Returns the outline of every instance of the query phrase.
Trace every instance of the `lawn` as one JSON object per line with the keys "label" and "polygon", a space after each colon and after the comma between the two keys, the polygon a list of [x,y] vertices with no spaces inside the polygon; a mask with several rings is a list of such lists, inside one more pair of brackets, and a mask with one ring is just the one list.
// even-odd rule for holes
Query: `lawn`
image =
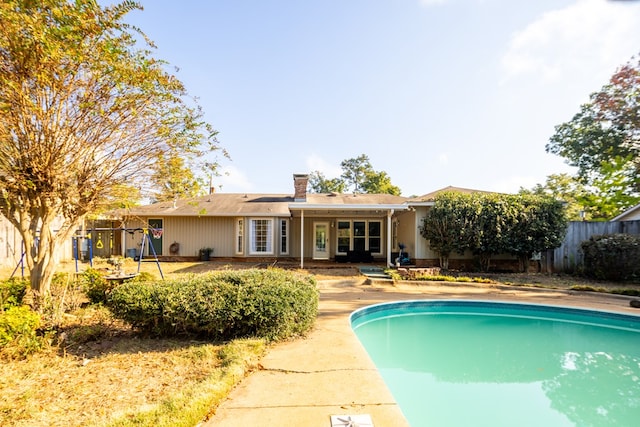
{"label": "lawn", "polygon": [[[2,360],[0,367],[0,425],[23,426],[123,426],[131,425],[165,426],[194,426],[211,414],[233,386],[256,367],[267,349],[267,344],[261,340],[239,340],[221,343],[191,339],[158,339],[141,335],[113,317],[105,307],[86,306],[67,290],[66,301],[73,309],[60,317],[56,330],[59,340],[43,351],[24,360]],[[161,265],[165,277],[229,267],[210,263],[170,263]],[[143,262],[140,269],[160,277],[156,263]],[[75,264],[69,263],[60,266],[60,271],[75,272]],[[137,270],[137,264],[129,260],[125,266],[127,272]],[[94,268],[107,268],[109,264],[96,260]],[[53,289],[54,293],[62,294],[65,290]],[[0,276],[6,279],[12,272]]]}
{"label": "lawn", "polygon": [[[260,359],[268,349],[268,345],[259,340],[241,340],[228,343],[219,343],[187,339],[156,339],[139,335],[122,323],[112,318],[108,310],[100,307],[81,307],[79,302],[76,308],[62,317],[58,331],[64,339],[44,351],[25,360],[2,361],[0,368],[0,425],[25,426],[69,426],[76,425],[113,426],[142,425],[193,426],[212,413],[234,384],[258,366]],[[497,283],[518,286],[533,286],[566,289],[577,286],[587,286],[605,289],[624,288],[640,289],[640,285],[586,281],[572,276],[540,274],[498,274],[485,276],[493,280],[493,284],[475,284],[479,286],[493,286]],[[205,272],[214,269],[254,268],[255,264],[229,264],[213,262],[161,263],[164,277]],[[307,269],[319,279],[362,279],[356,267],[348,265],[336,266],[326,265]],[[160,277],[157,264],[151,261],[142,262],[141,270]],[[129,259],[124,267],[126,272],[136,272],[138,264]],[[60,271],[75,272],[75,263],[67,263],[60,266]],[[107,268],[109,264],[96,262],[95,268]],[[11,272],[1,271],[0,278],[6,278]]]}

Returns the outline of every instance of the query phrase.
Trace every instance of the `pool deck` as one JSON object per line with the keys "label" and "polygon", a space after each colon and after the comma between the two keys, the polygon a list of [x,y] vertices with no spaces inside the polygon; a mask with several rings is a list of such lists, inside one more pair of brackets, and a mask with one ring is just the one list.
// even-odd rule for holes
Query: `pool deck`
{"label": "pool deck", "polygon": [[408,424],[371,360],[350,327],[349,316],[354,310],[369,305],[384,302],[421,299],[467,299],[524,302],[577,307],[626,313],[640,315],[640,310],[629,306],[630,297],[587,292],[565,291],[507,286],[460,284],[417,284],[413,282],[403,282],[393,285],[353,279],[320,281],[320,306],[316,325],[307,338],[278,344],[272,347],[261,361],[260,369],[250,374],[233,390],[228,399],[221,404],[212,418],[201,425],[206,427],[257,426],[265,427],[291,425],[302,427],[332,427],[330,416],[369,414],[375,427],[402,427]]}

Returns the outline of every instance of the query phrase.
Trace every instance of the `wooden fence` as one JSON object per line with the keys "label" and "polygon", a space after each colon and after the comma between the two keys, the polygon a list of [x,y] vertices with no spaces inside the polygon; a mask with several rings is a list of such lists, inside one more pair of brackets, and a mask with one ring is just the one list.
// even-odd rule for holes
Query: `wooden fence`
{"label": "wooden fence", "polygon": [[640,220],[633,221],[595,222],[582,221],[584,222],[570,222],[568,228],[566,236],[562,245],[551,252],[548,262],[552,263],[554,272],[561,272],[574,273],[582,266],[583,256],[581,249],[581,243],[592,236],[597,235],[623,233],[636,235],[640,235]]}

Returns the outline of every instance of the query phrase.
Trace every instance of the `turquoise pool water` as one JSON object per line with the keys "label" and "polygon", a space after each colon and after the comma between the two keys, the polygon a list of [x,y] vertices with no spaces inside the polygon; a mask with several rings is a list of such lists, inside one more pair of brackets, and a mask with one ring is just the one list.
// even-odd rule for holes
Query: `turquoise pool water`
{"label": "turquoise pool water", "polygon": [[477,301],[430,300],[381,304],[360,309],[351,315],[352,328],[368,352],[412,427],[431,426],[640,426],[640,316],[551,306]]}

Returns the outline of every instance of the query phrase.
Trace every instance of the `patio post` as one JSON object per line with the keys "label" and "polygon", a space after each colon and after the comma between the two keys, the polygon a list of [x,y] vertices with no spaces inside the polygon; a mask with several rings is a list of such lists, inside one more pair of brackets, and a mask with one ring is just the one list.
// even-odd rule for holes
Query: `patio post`
{"label": "patio post", "polygon": [[302,209],[301,212],[301,221],[300,234],[301,238],[300,243],[300,268],[303,269],[304,267],[304,209]]}
{"label": "patio post", "polygon": [[387,213],[387,267],[391,266],[391,260],[392,240],[392,222],[391,224],[393,213],[394,215],[394,209],[390,209]]}

